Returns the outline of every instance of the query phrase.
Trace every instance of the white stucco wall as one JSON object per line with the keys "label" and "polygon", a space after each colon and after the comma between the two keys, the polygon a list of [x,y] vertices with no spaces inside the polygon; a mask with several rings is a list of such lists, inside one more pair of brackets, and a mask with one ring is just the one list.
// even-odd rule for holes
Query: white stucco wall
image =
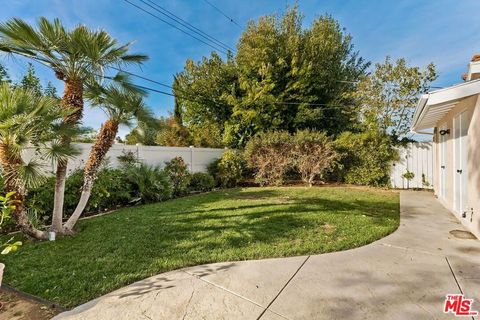
{"label": "white stucco wall", "polygon": [[[433,177],[435,194],[439,197],[440,193],[438,182],[440,178],[439,162],[441,149],[439,145],[440,138],[439,129],[443,124],[451,131],[446,137],[446,186],[445,199],[439,198],[439,201],[448,209],[473,233],[480,239],[480,100],[478,94],[464,99],[457,104],[454,108],[437,123],[434,139],[434,172]],[[467,112],[468,126],[468,142],[467,146],[468,180],[467,186],[468,200],[468,204],[466,207],[467,217],[462,219],[462,212],[455,212],[454,207],[454,193],[455,165],[454,161],[455,147],[453,128],[454,128],[454,118],[463,111]]]}

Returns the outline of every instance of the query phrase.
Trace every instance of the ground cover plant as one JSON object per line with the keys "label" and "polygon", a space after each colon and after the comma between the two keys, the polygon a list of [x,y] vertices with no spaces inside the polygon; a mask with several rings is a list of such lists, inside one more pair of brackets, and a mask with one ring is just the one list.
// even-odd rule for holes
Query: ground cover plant
{"label": "ground cover plant", "polygon": [[281,187],[277,188],[247,188],[227,189],[170,200],[164,202],[121,209],[111,214],[79,221],[77,227],[80,232],[74,237],[63,237],[54,242],[39,242],[25,241],[22,249],[5,257],[6,271],[4,281],[18,289],[39,296],[67,307],[75,306],[138,280],[166,271],[205,263],[313,254],[343,250],[367,244],[394,231],[399,223],[399,198],[397,192],[384,190],[355,187]]}

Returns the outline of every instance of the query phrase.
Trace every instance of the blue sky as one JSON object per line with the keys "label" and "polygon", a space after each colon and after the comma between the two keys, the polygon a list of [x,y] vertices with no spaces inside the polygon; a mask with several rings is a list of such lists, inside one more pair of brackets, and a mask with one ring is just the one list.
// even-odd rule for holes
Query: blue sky
{"label": "blue sky", "polygon": [[[387,54],[393,57],[405,57],[411,64],[423,66],[434,61],[440,74],[435,86],[447,86],[459,82],[469,60],[474,53],[480,53],[480,19],[472,18],[472,13],[480,12],[480,1],[476,0],[331,0],[299,0],[300,11],[305,15],[304,25],[308,26],[315,17],[325,13],[331,13],[353,37],[353,42],[363,57],[373,62],[382,61]],[[197,60],[210,53],[211,48],[161,22],[120,0],[5,0],[1,2],[0,22],[16,16],[33,23],[40,15],[50,18],[59,17],[68,27],[82,23],[94,28],[104,28],[122,42],[134,41],[133,50],[150,56],[150,60],[140,69],[134,68],[130,70],[146,77],[170,84],[175,73],[181,71],[187,57]],[[234,48],[242,31],[203,0],[152,0],[195,26]],[[294,1],[276,0],[235,1],[231,0],[208,0],[243,26],[248,20],[272,13],[281,13]],[[152,93],[147,102],[157,115],[167,115],[173,106],[173,98]],[[27,63],[25,59],[0,56],[0,61],[7,66],[13,79],[18,79],[25,72]],[[85,115],[84,124],[98,128],[105,117],[99,110],[87,109]],[[61,83],[55,80],[51,71],[37,65],[38,74],[44,83],[52,79],[61,93]],[[139,80],[139,84],[154,86]],[[140,0],[129,0],[140,5]],[[125,134],[128,130],[124,128],[121,133]]]}

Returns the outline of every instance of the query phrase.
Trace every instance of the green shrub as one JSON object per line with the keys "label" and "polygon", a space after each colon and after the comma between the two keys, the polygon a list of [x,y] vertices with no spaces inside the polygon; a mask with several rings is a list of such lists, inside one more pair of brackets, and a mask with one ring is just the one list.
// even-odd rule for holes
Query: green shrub
{"label": "green shrub", "polygon": [[93,187],[92,193],[86,208],[88,212],[100,211],[104,211],[108,209],[112,209],[127,204],[132,200],[132,196],[126,185],[126,180],[124,171],[120,169],[105,168],[99,171],[97,179]]}
{"label": "green shrub", "polygon": [[340,157],[335,172],[339,181],[348,183],[377,186],[385,186],[389,185],[389,181],[391,166],[392,162],[398,159],[398,152],[394,147],[391,138],[387,135],[372,131],[360,133],[345,132],[339,136],[335,143],[335,147]]}
{"label": "green shrub", "polygon": [[136,152],[127,150],[123,150],[121,155],[116,157],[119,162],[121,166],[128,166],[135,165],[139,163],[138,156]]}
{"label": "green shrub", "polygon": [[[12,220],[12,214],[15,209],[16,204],[14,198],[15,192],[10,192],[4,195],[0,195],[0,232],[3,231],[4,224]],[[13,237],[6,241],[1,239],[0,238],[0,243],[1,255],[5,255],[12,252],[15,252],[22,243],[21,241],[17,241],[13,242],[14,238]]]}
{"label": "green shrub", "polygon": [[402,173],[402,178],[406,179],[407,181],[407,189],[411,188],[410,187],[409,185],[410,181],[414,179],[415,175],[414,173],[408,170],[403,174]]}
{"label": "green shrub", "polygon": [[189,187],[190,190],[195,191],[199,191],[204,192],[212,190],[215,186],[215,180],[211,174],[207,173],[197,172],[192,175]]}
{"label": "green shrub", "polygon": [[125,174],[128,184],[124,186],[125,190],[129,190],[132,196],[144,203],[162,201],[172,197],[173,190],[171,181],[167,173],[159,167],[154,167],[144,164],[140,164],[137,166],[130,166],[125,169]]}
{"label": "green shrub", "polygon": [[184,161],[182,157],[176,157],[171,160],[167,162],[164,169],[167,174],[170,178],[173,188],[173,195],[177,196],[186,194],[188,191],[188,187],[190,182],[191,176],[189,172],[188,168]]}
{"label": "green shrub", "polygon": [[414,179],[415,175],[413,172],[407,170],[403,175],[402,173],[402,177],[409,181]]}
{"label": "green shrub", "polygon": [[15,208],[15,202],[13,198],[15,194],[15,192],[8,192],[10,193],[0,195],[0,230],[2,230],[2,226],[7,222],[12,219],[12,213]]}
{"label": "green shrub", "polygon": [[210,171],[214,171],[214,176],[218,182],[221,187],[232,187],[237,186],[239,182],[243,179],[246,167],[246,163],[242,153],[236,150],[228,150],[223,153],[221,158],[213,162],[210,166]]}
{"label": "green shrub", "polygon": [[262,185],[283,185],[284,177],[288,169],[293,166],[292,137],[289,133],[280,131],[270,132],[262,133],[250,139],[245,148],[245,158],[249,167],[253,169],[255,180]]}
{"label": "green shrub", "polygon": [[214,179],[217,187],[221,185],[220,180],[218,174],[218,165],[220,161],[220,159],[216,159],[207,165],[207,171]]}
{"label": "green shrub", "polygon": [[[169,178],[165,172],[157,167],[151,167],[143,164],[126,166],[121,169],[116,169],[105,167],[99,170],[97,174],[97,178],[94,184],[90,198],[85,209],[85,213],[95,213],[117,208],[131,203],[134,201],[139,201],[145,203],[165,200],[172,197],[172,187]],[[51,216],[53,209],[53,202],[55,181],[55,177],[49,177],[43,185],[30,191],[26,203],[27,208],[36,214],[38,220],[45,225],[51,223]],[[76,207],[80,196],[83,183],[83,169],[77,169],[67,177],[65,186],[64,209],[65,217],[69,217]]]}
{"label": "green shrub", "polygon": [[[99,170],[97,177],[92,190],[91,196],[85,209],[85,213],[91,213],[104,211],[109,209],[113,209],[119,206],[124,205],[130,202],[132,198],[130,191],[127,186],[127,181],[123,170],[105,167]],[[43,223],[48,224],[51,220],[51,214],[53,210],[53,202],[55,181],[55,177],[49,177],[43,185],[30,191],[27,200],[26,207],[36,212],[38,219]],[[67,177],[65,187],[64,210],[66,218],[73,212],[77,205],[80,196],[83,183],[83,170],[77,169]]]}
{"label": "green shrub", "polygon": [[298,171],[303,181],[311,187],[314,181],[314,180],[323,174],[328,169],[332,166],[333,162],[338,155],[334,149],[332,141],[323,133],[307,130],[297,131],[293,138],[293,152],[295,169]]}
{"label": "green shrub", "polygon": [[[37,212],[37,219],[45,224],[51,223],[52,214],[53,210],[54,188],[55,184],[55,177],[50,177],[40,186],[30,190],[27,196],[26,201],[26,205],[27,209]],[[63,211],[67,211],[66,206]],[[67,193],[65,191],[65,196]]]}

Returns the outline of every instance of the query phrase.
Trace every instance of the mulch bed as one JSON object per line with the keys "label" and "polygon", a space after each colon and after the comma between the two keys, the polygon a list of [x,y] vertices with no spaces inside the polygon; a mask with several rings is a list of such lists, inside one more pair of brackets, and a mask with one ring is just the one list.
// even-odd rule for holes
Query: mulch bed
{"label": "mulch bed", "polygon": [[57,306],[42,299],[23,293],[17,291],[7,286],[3,285],[0,288],[0,320],[47,320],[65,310]]}

